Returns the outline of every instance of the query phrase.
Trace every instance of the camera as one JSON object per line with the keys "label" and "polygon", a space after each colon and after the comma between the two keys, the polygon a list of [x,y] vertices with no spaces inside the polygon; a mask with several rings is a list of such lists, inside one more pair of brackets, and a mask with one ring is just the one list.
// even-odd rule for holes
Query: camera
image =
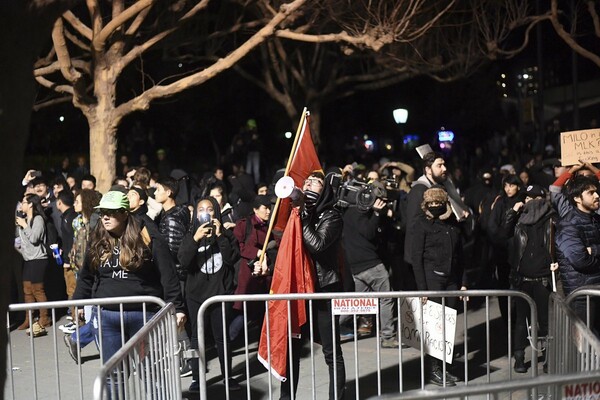
{"label": "camera", "polygon": [[18,210],[17,212],[16,210],[16,217],[22,218],[26,218],[26,213],[22,211]]}
{"label": "camera", "polygon": [[366,183],[356,179],[352,179],[346,182],[342,182],[342,177],[336,174],[331,183],[336,193],[337,202],[337,206],[344,208],[354,206],[363,211],[371,209],[377,198],[383,199],[387,199],[387,192],[384,187],[371,183]]}
{"label": "camera", "polygon": [[198,220],[200,223],[200,225],[202,225],[206,223],[210,223],[212,219],[209,213],[202,213],[198,214]]}

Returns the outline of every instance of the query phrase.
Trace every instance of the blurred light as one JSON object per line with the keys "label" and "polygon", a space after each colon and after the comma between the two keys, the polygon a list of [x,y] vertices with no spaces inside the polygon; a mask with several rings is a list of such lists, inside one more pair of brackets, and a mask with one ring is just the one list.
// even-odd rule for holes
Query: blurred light
{"label": "blurred light", "polygon": [[504,78],[502,79],[506,78],[506,76],[503,72],[503,74],[501,74],[501,78]]}
{"label": "blurred light", "polygon": [[365,148],[368,152],[369,151],[373,150],[374,144],[372,140],[366,140],[364,143]]}
{"label": "blurred light", "polygon": [[503,97],[508,97],[507,94],[503,94]]}
{"label": "blurred light", "polygon": [[502,83],[502,86],[503,88],[507,86],[506,85],[505,83]]}
{"label": "blurred light", "polygon": [[523,79],[529,79],[529,74],[523,74]]}
{"label": "blurred light", "polygon": [[284,135],[286,139],[291,139],[292,137],[292,132],[288,131],[284,133]]}
{"label": "blurred light", "polygon": [[519,74],[518,77],[519,80],[522,79],[522,75]]}
{"label": "blurred light", "polygon": [[[438,136],[438,141],[441,142],[452,142],[454,139],[455,135],[453,131],[449,130],[444,130],[444,129],[437,132]],[[440,147],[442,146],[440,143]]]}
{"label": "blurred light", "polygon": [[61,116],[58,118],[60,122],[64,122],[65,119],[64,116]]}
{"label": "blurred light", "polygon": [[393,115],[394,119],[397,124],[402,124],[406,123],[408,116],[408,110],[400,108],[393,110]]}
{"label": "blurred light", "polygon": [[178,66],[180,68],[182,68],[183,64],[181,63],[179,63]]}
{"label": "blurred light", "polygon": [[446,146],[444,142],[442,142],[441,144],[440,142],[440,147],[441,149],[445,149]]}
{"label": "blurred light", "polygon": [[368,139],[368,135],[365,134],[363,137],[363,141],[364,139],[365,141]]}
{"label": "blurred light", "polygon": [[392,149],[392,145],[390,144],[386,144],[385,146],[386,150],[391,151]]}

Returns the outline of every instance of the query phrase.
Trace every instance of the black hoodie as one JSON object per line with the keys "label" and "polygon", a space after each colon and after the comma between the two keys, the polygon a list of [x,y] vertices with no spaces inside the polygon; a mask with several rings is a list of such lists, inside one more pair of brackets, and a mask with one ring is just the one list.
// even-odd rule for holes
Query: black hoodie
{"label": "black hoodie", "polygon": [[221,230],[221,235],[217,237],[213,236],[204,238],[197,243],[194,239],[194,235],[201,224],[198,219],[197,211],[198,203],[203,200],[211,201],[214,211],[214,218],[221,222],[220,207],[214,198],[208,196],[198,201],[194,207],[191,231],[184,237],[178,252],[178,259],[182,266],[187,269],[188,273],[186,284],[186,296],[199,303],[213,296],[233,293],[234,263],[239,257],[239,248],[236,240],[231,231],[223,228]]}

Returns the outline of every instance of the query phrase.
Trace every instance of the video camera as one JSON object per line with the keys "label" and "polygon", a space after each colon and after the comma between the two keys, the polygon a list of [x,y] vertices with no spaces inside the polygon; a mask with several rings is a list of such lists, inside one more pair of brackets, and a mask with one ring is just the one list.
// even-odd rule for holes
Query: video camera
{"label": "video camera", "polygon": [[393,185],[389,185],[385,181],[385,187],[383,182],[379,183],[366,183],[356,179],[352,179],[343,183],[341,175],[335,175],[332,185],[336,193],[337,205],[342,208],[355,207],[362,211],[366,211],[372,208],[377,198],[386,201],[388,207],[391,207],[393,202],[398,196],[398,192]]}

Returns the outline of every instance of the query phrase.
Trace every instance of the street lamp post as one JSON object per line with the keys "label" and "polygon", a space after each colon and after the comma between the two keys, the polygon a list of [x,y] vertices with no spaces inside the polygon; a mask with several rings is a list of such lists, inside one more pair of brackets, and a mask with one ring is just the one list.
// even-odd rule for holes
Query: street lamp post
{"label": "street lamp post", "polygon": [[407,122],[408,116],[408,110],[403,108],[393,109],[393,117],[396,123],[400,128],[401,145],[400,147],[403,151],[405,148],[404,138],[403,125]]}

